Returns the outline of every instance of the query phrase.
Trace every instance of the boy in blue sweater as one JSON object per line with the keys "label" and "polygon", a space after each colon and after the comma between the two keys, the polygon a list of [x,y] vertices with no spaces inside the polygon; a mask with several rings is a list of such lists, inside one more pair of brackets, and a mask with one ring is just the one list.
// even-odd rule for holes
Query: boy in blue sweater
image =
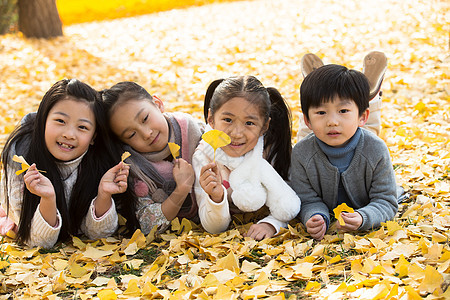
{"label": "boy in blue sweater", "polygon": [[309,234],[316,240],[322,240],[330,224],[330,212],[342,202],[355,209],[354,213],[341,213],[346,225],[336,225],[339,231],[362,231],[381,226],[380,223],[392,219],[398,210],[395,176],[388,149],[384,142],[374,134],[362,128],[369,116],[369,83],[364,74],[358,71],[350,70],[343,66],[330,64],[320,67],[309,74],[302,83],[300,90],[301,106],[305,123],[313,132],[296,144],[292,152],[291,175],[291,186],[302,200],[302,207],[299,215]]}

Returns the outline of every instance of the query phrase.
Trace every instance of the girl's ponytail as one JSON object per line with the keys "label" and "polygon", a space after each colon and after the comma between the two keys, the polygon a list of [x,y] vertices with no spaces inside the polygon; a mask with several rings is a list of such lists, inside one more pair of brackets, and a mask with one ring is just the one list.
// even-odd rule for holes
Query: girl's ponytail
{"label": "girl's ponytail", "polygon": [[265,135],[264,147],[266,155],[266,159],[280,175],[283,179],[288,180],[291,159],[292,143],[291,145],[292,123],[292,116],[288,105],[283,98],[279,91],[276,88],[270,87],[266,89],[269,94],[271,103],[270,114],[271,120],[269,124],[269,128]]}
{"label": "girl's ponytail", "polygon": [[218,79],[214,81],[209,85],[205,95],[204,106],[204,114],[205,122],[208,123],[208,114],[212,97],[217,87],[224,79]]}

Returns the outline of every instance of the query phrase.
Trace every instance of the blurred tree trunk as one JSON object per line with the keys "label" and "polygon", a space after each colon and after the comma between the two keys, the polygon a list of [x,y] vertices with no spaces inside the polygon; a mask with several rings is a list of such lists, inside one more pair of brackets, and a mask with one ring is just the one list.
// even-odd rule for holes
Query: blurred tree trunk
{"label": "blurred tree trunk", "polygon": [[18,0],[19,14],[19,29],[26,37],[45,38],[49,38],[63,35],[62,30],[62,25],[56,5],[56,0]]}

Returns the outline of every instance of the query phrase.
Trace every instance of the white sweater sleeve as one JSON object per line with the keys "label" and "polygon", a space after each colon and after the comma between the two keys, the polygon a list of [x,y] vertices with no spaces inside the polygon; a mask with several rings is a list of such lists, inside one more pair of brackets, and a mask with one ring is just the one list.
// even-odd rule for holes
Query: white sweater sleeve
{"label": "white sweater sleeve", "polygon": [[98,239],[108,237],[115,233],[118,227],[118,216],[115,205],[115,203],[112,199],[112,204],[109,210],[105,214],[98,218],[95,214],[95,207],[94,203],[96,198],[92,200],[92,201],[88,211],[81,225],[81,229],[86,236],[91,239]]}
{"label": "white sweater sleeve", "polygon": [[[11,165],[8,165],[8,170],[7,179],[8,177],[7,183],[5,177],[3,173],[1,179],[0,198],[2,207],[4,211],[8,213],[8,218],[16,224],[19,224],[21,210],[23,199],[23,194],[25,186],[23,179],[23,174],[18,175],[14,174],[17,169],[12,168]],[[7,206],[6,199],[6,195],[4,195],[6,186],[7,187],[9,202],[9,207]]]}
{"label": "white sweater sleeve", "polygon": [[31,247],[39,246],[43,248],[50,248],[54,246],[57,242],[61,227],[62,223],[61,218],[59,211],[57,211],[57,225],[58,226],[54,227],[48,224],[43,217],[40,212],[40,205],[38,205],[31,222],[30,237],[27,242],[27,245]]}
{"label": "white sweater sleeve", "polygon": [[219,203],[212,201],[207,193],[204,191],[199,182],[199,178],[202,167],[209,162],[201,151],[196,151],[193,156],[193,166],[196,178],[194,186],[194,190],[198,207],[198,212],[201,223],[203,227],[207,232],[215,234],[226,231],[231,221],[231,217],[229,209],[229,205],[227,199],[227,193],[224,187],[224,200]]}
{"label": "white sweater sleeve", "polygon": [[[6,182],[4,174],[2,174],[1,185],[1,204],[5,212],[8,212],[8,218],[16,224],[19,225],[25,186],[23,179],[23,173],[19,175],[15,175],[15,171],[20,170],[13,164],[8,164],[8,182]],[[56,228],[48,224],[42,216],[40,212],[40,205],[38,205],[31,221],[30,230],[30,237],[27,241],[26,244],[31,247],[35,247],[37,246],[45,248],[50,248],[54,246],[58,239],[62,223],[59,211],[57,211],[57,224]],[[8,187],[9,209],[8,209],[4,192],[5,185],[9,186]],[[18,163],[17,166],[21,166]]]}

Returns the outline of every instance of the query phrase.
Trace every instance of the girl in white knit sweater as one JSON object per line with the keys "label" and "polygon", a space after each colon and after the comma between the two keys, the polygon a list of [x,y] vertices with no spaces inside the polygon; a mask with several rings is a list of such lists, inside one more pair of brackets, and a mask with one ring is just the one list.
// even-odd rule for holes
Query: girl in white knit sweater
{"label": "girl in white knit sweater", "polygon": [[195,190],[201,224],[208,232],[218,233],[227,229],[231,220],[231,214],[236,211],[245,212],[255,212],[265,205],[271,210],[269,215],[250,227],[245,235],[258,240],[271,237],[297,215],[300,209],[300,200],[283,179],[287,179],[291,149],[290,113],[287,105],[276,88],[265,88],[258,79],[252,76],[242,76],[213,81],[206,92],[204,112],[210,129],[216,129],[224,132],[230,136],[232,143],[217,150],[215,155],[211,146],[203,140],[194,153],[193,165],[196,176]]}
{"label": "girl in white knit sweater", "polygon": [[[85,83],[74,79],[57,81],[44,96],[37,112],[27,115],[9,137],[1,155],[3,166],[1,196],[2,208],[8,218],[17,224],[17,240],[30,246],[50,248],[59,240],[64,240],[81,232],[93,239],[106,237],[115,232],[118,226],[118,217],[112,195],[126,191],[129,167],[122,162],[114,166],[121,158],[113,159],[110,150],[104,140],[105,134],[102,124],[103,113],[99,94]],[[25,171],[21,173],[23,166],[12,159],[15,155],[21,156],[32,165]]]}

